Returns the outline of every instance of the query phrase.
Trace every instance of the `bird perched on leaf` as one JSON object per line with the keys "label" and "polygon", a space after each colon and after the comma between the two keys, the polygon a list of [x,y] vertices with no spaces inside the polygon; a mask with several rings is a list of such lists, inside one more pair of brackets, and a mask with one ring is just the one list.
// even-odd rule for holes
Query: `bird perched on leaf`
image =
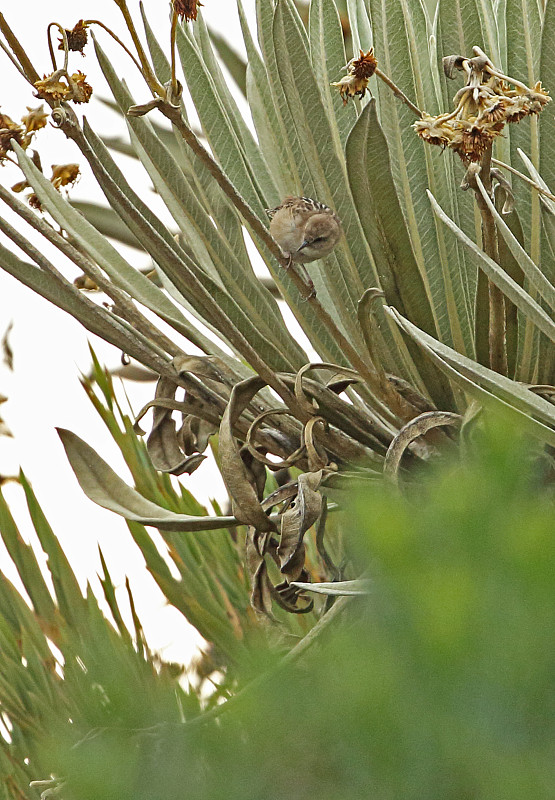
{"label": "bird perched on leaf", "polygon": [[308,263],[326,256],[334,249],[340,239],[342,232],[340,221],[336,214],[326,205],[307,197],[287,197],[278,207],[267,210],[270,220],[270,232],[283,251],[289,256],[291,262],[302,264]]}

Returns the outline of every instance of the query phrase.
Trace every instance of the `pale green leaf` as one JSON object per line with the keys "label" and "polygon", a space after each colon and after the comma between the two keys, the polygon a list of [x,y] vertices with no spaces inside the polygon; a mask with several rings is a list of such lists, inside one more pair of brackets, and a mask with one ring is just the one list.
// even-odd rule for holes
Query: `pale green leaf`
{"label": "pale green leaf", "polygon": [[177,531],[208,531],[231,527],[238,524],[234,517],[193,516],[175,513],[148,500],[124,482],[92,448],[72,432],[59,427],[58,432],[72,468],[82,489],[88,498],[99,505],[122,516],[127,519],[164,530]]}

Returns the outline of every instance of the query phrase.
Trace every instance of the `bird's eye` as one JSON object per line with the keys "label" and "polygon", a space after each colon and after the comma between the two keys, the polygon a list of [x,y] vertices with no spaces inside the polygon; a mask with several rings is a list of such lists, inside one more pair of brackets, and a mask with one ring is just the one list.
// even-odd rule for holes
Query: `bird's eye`
{"label": "bird's eye", "polygon": [[316,237],[318,238],[313,239],[311,244],[313,244],[324,241],[327,238],[323,236]]}

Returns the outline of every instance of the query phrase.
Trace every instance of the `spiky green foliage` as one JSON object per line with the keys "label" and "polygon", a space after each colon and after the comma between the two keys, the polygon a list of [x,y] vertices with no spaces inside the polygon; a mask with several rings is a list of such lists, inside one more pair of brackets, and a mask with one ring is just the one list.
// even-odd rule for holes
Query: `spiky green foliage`
{"label": "spiky green foliage", "polygon": [[[258,637],[251,651],[237,649],[234,670],[241,692],[226,703],[201,712],[196,696],[181,690],[171,669],[154,661],[146,649],[104,622],[92,595],[85,600],[70,587],[65,566],[55,563],[56,548],[36,513],[35,501],[25,486],[54,578],[63,579],[67,604],[58,581],[55,595],[60,607],[46,626],[47,610],[34,615],[6,582],[2,580],[2,707],[13,723],[13,744],[1,744],[5,798],[37,797],[39,789],[27,790],[26,782],[55,772],[64,800],[150,797],[183,798],[302,797],[461,798],[516,800],[523,796],[550,798],[554,778],[550,744],[553,738],[553,493],[545,491],[546,467],[528,437],[506,421],[491,419],[471,436],[464,463],[459,458],[418,476],[418,490],[403,498],[395,488],[378,486],[359,497],[349,510],[351,557],[366,574],[366,598],[343,598],[302,643],[285,656]],[[61,648],[62,673],[46,643],[46,636]],[[109,598],[110,576],[104,575],[104,588]]]}

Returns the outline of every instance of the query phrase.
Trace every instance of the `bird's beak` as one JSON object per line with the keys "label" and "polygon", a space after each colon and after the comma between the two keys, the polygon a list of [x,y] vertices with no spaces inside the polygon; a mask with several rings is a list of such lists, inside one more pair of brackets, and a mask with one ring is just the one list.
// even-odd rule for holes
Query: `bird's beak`
{"label": "bird's beak", "polygon": [[307,240],[304,240],[300,247],[299,246],[298,251],[300,251],[312,243]]}

